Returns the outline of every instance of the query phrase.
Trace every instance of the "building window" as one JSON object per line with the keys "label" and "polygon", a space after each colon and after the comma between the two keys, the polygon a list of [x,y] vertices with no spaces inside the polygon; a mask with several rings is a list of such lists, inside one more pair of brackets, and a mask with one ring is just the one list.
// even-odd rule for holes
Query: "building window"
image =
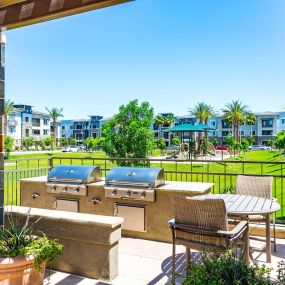
{"label": "building window", "polygon": [[33,135],[40,135],[40,130],[33,130]]}
{"label": "building window", "polygon": [[269,136],[273,135],[273,131],[271,130],[265,130],[267,131],[262,131],[262,135],[265,136]]}
{"label": "building window", "polygon": [[95,138],[97,137],[97,133],[92,133],[92,137]]}
{"label": "building window", "polygon": [[262,121],[262,127],[265,128],[272,128],[273,126],[273,119],[265,119],[263,120]]}
{"label": "building window", "polygon": [[222,131],[222,136],[224,137],[228,135],[229,135],[229,131]]}
{"label": "building window", "polygon": [[29,137],[29,129],[25,129],[25,136],[28,137]]}
{"label": "building window", "polygon": [[244,136],[244,131],[240,131],[240,135],[243,136]]}
{"label": "building window", "polygon": [[62,130],[65,130],[65,126],[62,126]]}
{"label": "building window", "polygon": [[214,130],[212,133],[212,136],[216,136],[216,132]]}
{"label": "building window", "polygon": [[43,134],[46,135],[48,135],[48,130],[43,130]]}
{"label": "building window", "polygon": [[222,128],[231,128],[232,127],[230,123],[224,120],[222,122]]}
{"label": "building window", "polygon": [[70,129],[73,129],[73,125],[72,126],[71,124]]}
{"label": "building window", "polygon": [[282,119],[281,122],[283,124],[285,124],[285,119]]}
{"label": "building window", "polygon": [[255,136],[256,135],[256,131],[254,129],[252,132],[252,136]]}
{"label": "building window", "polygon": [[48,125],[49,120],[48,119],[44,119],[43,122],[44,125]]}
{"label": "building window", "polygon": [[82,125],[76,125],[76,130],[80,130],[84,128],[83,127]]}
{"label": "building window", "polygon": [[214,121],[212,121],[211,125],[214,126],[216,125],[216,122]]}
{"label": "building window", "polygon": [[25,122],[28,123],[29,123],[29,117],[25,117]]}

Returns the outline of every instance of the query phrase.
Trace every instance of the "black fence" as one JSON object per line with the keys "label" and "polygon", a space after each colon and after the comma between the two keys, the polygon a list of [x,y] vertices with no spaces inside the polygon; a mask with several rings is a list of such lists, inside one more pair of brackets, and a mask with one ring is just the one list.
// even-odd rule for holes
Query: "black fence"
{"label": "black fence", "polygon": [[213,193],[222,193],[234,190],[236,182],[237,175],[241,174],[250,175],[265,175],[274,177],[273,190],[273,196],[278,199],[281,206],[281,210],[277,213],[277,217],[281,218],[285,216],[284,184],[285,180],[285,162],[281,161],[250,161],[228,160],[178,160],[156,159],[120,159],[98,158],[54,157],[45,159],[26,159],[14,161],[9,161],[10,165],[5,168],[4,177],[5,193],[4,204],[20,204],[20,190],[19,179],[29,178],[32,177],[46,175],[51,167],[62,164],[81,165],[96,165],[100,166],[102,177],[105,177],[107,172],[113,167],[119,165],[125,165],[134,164],[138,166],[157,167],[164,168],[165,172],[166,180],[191,182],[214,182]]}

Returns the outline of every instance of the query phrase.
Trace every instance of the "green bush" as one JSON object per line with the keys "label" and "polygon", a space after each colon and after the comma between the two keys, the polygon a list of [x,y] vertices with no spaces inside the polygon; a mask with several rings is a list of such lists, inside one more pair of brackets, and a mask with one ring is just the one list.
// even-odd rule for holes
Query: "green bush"
{"label": "green bush", "polygon": [[213,253],[202,253],[201,263],[197,263],[191,262],[189,265],[188,271],[182,283],[184,285],[266,285],[277,284],[270,280],[269,275],[271,271],[264,266],[254,265],[249,265],[245,263],[240,259],[236,258],[232,252],[229,251],[219,256]]}
{"label": "green bush", "polygon": [[9,159],[10,155],[11,150],[12,152],[13,146],[13,138],[9,136],[5,136],[4,144],[4,148],[5,152],[4,157],[5,159]]}

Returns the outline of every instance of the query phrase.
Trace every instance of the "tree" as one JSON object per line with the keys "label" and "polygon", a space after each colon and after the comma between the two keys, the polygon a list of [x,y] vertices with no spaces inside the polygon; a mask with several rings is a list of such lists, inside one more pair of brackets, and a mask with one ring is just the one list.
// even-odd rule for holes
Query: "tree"
{"label": "tree", "polygon": [[159,138],[155,140],[155,142],[156,148],[161,150],[162,151],[166,148],[166,144],[164,139],[163,138]]}
{"label": "tree", "polygon": [[56,146],[57,129],[58,119],[63,116],[62,111],[63,113],[63,108],[59,108],[55,107],[50,108],[50,109],[46,107],[47,108],[45,108],[51,118],[52,122],[52,125],[54,130],[53,134],[54,146]]}
{"label": "tree", "polygon": [[68,139],[64,137],[60,138],[60,145],[63,146],[67,146],[68,144]]}
{"label": "tree", "polygon": [[232,155],[232,151],[235,146],[235,140],[233,136],[229,135],[227,135],[225,139],[225,143],[228,148],[229,148],[230,154],[231,155]]}
{"label": "tree", "polygon": [[35,142],[33,137],[27,137],[23,139],[22,142],[22,146],[26,149],[28,149],[35,145]]}
{"label": "tree", "polygon": [[214,139],[212,143],[214,147],[218,146],[219,142],[218,139]]}
{"label": "tree", "polygon": [[181,141],[179,137],[173,137],[172,140],[172,144],[176,146],[179,146],[181,143]]}
{"label": "tree", "polygon": [[165,118],[164,119],[164,124],[163,125],[167,126],[165,127],[170,127],[173,122],[174,124],[175,119],[174,121],[174,118],[172,114],[170,114]]}
{"label": "tree", "polygon": [[[203,102],[198,102],[193,108],[187,109],[189,110],[189,114],[193,116],[198,119],[199,119],[198,123],[201,124],[208,124],[208,120],[215,115],[215,112],[212,106]],[[199,132],[198,137],[198,152],[200,152],[200,147],[201,141],[202,135],[201,137],[201,132]],[[206,139],[208,135],[208,134],[206,131],[205,133]]]}
{"label": "tree", "polygon": [[41,142],[41,147],[43,147],[45,149],[51,148],[53,151],[54,147],[54,139],[51,137],[48,137],[44,138]]}
{"label": "tree", "polygon": [[[284,161],[285,159],[285,131],[283,131],[279,132],[275,137],[274,142],[275,147],[279,149],[279,152],[282,148],[284,152]],[[281,153],[280,154],[281,156]]]}
{"label": "tree", "polygon": [[239,142],[239,133],[240,125],[244,123],[245,123],[246,117],[248,115],[249,111],[248,112],[248,107],[238,100],[226,104],[222,111],[226,121],[232,124],[233,125],[233,129],[234,139]]}
{"label": "tree", "polygon": [[102,148],[103,142],[104,144],[105,138],[103,137],[98,137],[96,138],[95,139],[97,144],[97,148]]}
{"label": "tree", "polygon": [[9,159],[11,151],[13,150],[13,146],[14,142],[13,143],[13,138],[9,136],[5,136],[4,144],[4,148],[5,152],[4,157],[5,159]]}
{"label": "tree", "polygon": [[248,140],[251,146],[252,145],[255,143],[255,138],[252,136],[251,135],[248,139]]}
{"label": "tree", "polygon": [[257,117],[252,113],[248,113],[245,118],[245,123],[250,126],[250,136],[252,136],[252,129],[253,125],[255,125],[257,121]]}
{"label": "tree", "polygon": [[164,125],[165,119],[162,115],[159,114],[155,116],[154,120],[154,124],[159,127],[160,126]]}
{"label": "tree", "polygon": [[77,142],[75,138],[73,138],[70,140],[70,144],[74,146],[75,144],[76,146]]}
{"label": "tree", "polygon": [[245,161],[246,153],[249,149],[249,141],[247,139],[243,138],[240,143],[240,149],[243,150],[244,155],[244,159]]}
{"label": "tree", "polygon": [[5,100],[4,103],[3,115],[4,121],[4,132],[5,136],[7,133],[8,121],[8,117],[13,114],[22,110],[14,106],[14,102],[10,100]]}
{"label": "tree", "polygon": [[[111,158],[146,158],[149,151],[153,148],[154,138],[154,133],[150,128],[153,118],[153,108],[151,108],[148,102],[143,102],[139,106],[138,100],[134,100],[125,105],[120,106],[119,111],[110,121],[103,125],[102,133],[105,138],[103,145],[103,149]],[[139,161],[119,161],[118,165],[143,165],[143,163]]]}
{"label": "tree", "polygon": [[89,137],[85,139],[83,143],[86,147],[88,149],[92,151],[95,151],[97,146],[98,141],[97,138]]}

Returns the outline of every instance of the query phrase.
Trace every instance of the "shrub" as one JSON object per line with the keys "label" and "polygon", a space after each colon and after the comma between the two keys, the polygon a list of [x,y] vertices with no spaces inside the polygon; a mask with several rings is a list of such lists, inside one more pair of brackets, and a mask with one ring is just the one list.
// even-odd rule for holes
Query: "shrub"
{"label": "shrub", "polygon": [[239,259],[230,251],[227,252],[219,256],[213,253],[202,252],[201,263],[197,263],[191,262],[189,265],[189,269],[182,283],[184,285],[254,285],[268,285],[273,284],[269,277],[270,272],[271,271],[264,266],[254,265],[249,265],[245,263],[240,259]]}
{"label": "shrub", "polygon": [[35,145],[35,142],[33,137],[27,137],[23,139],[22,142],[22,146],[27,149],[28,149]]}
{"label": "shrub", "polygon": [[13,138],[9,136],[6,136],[5,139],[4,144],[4,148],[5,152],[4,157],[5,159],[9,159],[10,155],[11,150],[12,152],[13,146]]}

